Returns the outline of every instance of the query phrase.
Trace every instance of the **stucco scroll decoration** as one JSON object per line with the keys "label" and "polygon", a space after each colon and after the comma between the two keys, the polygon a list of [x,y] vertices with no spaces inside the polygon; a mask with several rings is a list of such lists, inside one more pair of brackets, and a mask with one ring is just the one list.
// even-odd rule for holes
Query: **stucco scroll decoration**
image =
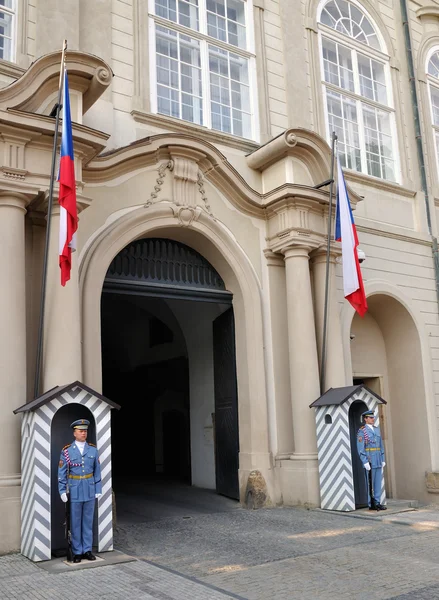
{"label": "stucco scroll decoration", "polygon": [[197,184],[199,189],[200,195],[201,195],[204,206],[209,215],[213,218],[213,214],[208,200],[204,186],[204,179],[202,174],[199,170],[198,175]]}
{"label": "stucco scroll decoration", "polygon": [[150,197],[144,206],[147,207],[151,206],[155,200],[157,200],[159,194],[162,188],[165,178],[167,170],[172,171],[174,167],[174,164],[172,160],[167,161],[162,163],[158,168],[158,175],[154,189],[151,193]]}

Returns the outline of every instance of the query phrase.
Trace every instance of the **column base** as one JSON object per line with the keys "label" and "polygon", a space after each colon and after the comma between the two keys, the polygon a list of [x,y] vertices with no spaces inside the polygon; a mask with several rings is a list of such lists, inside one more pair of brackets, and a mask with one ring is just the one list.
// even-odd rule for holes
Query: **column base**
{"label": "column base", "polygon": [[310,454],[308,455],[293,455],[288,459],[276,460],[276,470],[284,506],[301,506],[313,507],[320,506],[319,476],[317,455]]}
{"label": "column base", "polygon": [[0,477],[0,555],[16,552],[20,552],[21,542],[21,486],[13,485],[8,485],[2,486]]}

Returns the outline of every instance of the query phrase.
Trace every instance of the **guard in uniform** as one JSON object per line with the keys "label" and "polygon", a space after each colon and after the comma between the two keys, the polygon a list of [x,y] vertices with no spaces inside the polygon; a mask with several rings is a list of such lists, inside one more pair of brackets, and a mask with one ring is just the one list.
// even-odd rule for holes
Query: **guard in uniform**
{"label": "guard in uniform", "polygon": [[81,418],[71,424],[75,441],[62,449],[59,462],[58,477],[59,492],[63,502],[67,502],[69,493],[70,504],[71,538],[73,557],[73,562],[80,563],[82,558],[89,560],[97,560],[92,553],[93,531],[93,522],[95,503],[95,499],[102,495],[101,474],[98,452],[96,446],[86,443],[87,434],[90,421]]}
{"label": "guard in uniform", "polygon": [[[388,508],[380,503],[381,497],[383,470],[385,462],[384,448],[379,427],[374,425],[375,416],[373,410],[368,410],[361,414],[365,424],[358,430],[357,437],[357,451],[365,469],[366,483],[368,494],[368,502],[370,510],[385,510]],[[370,493],[369,473],[370,471],[372,482],[372,498]]]}

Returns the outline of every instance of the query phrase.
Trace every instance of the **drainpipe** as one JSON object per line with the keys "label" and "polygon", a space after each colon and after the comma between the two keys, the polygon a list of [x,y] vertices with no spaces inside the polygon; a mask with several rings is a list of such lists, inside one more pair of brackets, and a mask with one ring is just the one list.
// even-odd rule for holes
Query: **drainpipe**
{"label": "drainpipe", "polygon": [[406,55],[409,74],[409,79],[414,119],[415,132],[418,160],[420,171],[422,188],[424,195],[426,215],[429,235],[431,236],[436,288],[437,301],[439,307],[439,259],[438,242],[432,231],[431,215],[428,188],[424,156],[424,152],[420,120],[418,101],[412,49],[406,0],[400,0],[406,50]]}

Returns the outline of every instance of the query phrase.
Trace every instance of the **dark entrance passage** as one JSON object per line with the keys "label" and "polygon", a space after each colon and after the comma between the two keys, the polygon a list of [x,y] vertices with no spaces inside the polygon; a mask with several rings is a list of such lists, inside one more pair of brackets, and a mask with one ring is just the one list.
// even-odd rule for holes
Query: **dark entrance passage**
{"label": "dark entrance passage", "polygon": [[123,496],[134,512],[139,509],[139,494],[163,488],[163,496],[175,486],[190,485],[211,490],[238,499],[238,424],[232,298],[218,274],[204,258],[188,247],[170,240],[138,240],[126,248],[113,261],[105,280],[101,304],[103,393],[121,406],[121,410],[112,415],[113,480],[117,503]]}

